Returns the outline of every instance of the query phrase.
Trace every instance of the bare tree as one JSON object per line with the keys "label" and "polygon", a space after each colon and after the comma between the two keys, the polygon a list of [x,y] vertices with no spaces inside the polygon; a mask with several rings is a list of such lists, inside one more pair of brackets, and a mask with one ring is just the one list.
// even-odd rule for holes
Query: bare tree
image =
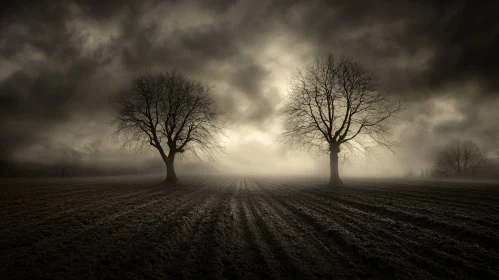
{"label": "bare tree", "polygon": [[192,80],[174,71],[156,72],[149,71],[137,76],[130,88],[121,91],[116,100],[120,108],[114,122],[117,126],[116,134],[125,136],[125,146],[133,145],[137,148],[154,147],[160,154],[166,166],[167,173],[165,182],[176,182],[177,178],[174,167],[174,162],[177,154],[189,151],[197,155],[197,152],[202,152],[210,156],[220,151],[219,137],[223,132],[223,123],[216,108],[210,88],[200,82]]}
{"label": "bare tree", "polygon": [[483,156],[475,142],[469,140],[465,141],[462,141],[458,139],[454,139],[439,152],[436,159],[435,168],[435,174],[437,175],[449,177],[455,176],[460,177],[471,176],[480,166],[483,160]]}
{"label": "bare tree", "polygon": [[284,131],[282,136],[286,142],[301,147],[314,147],[324,152],[329,152],[330,158],[330,185],[341,184],[338,169],[338,155],[340,151],[340,146],[344,146],[351,150],[358,149],[365,150],[369,148],[368,143],[373,141],[377,144],[390,148],[395,143],[389,139],[390,123],[395,113],[403,109],[402,102],[391,100],[387,94],[380,91],[378,79],[375,74],[358,63],[346,58],[337,59],[330,54],[326,59],[317,59],[302,71],[298,71],[291,82],[290,96],[282,111],[284,118]]}

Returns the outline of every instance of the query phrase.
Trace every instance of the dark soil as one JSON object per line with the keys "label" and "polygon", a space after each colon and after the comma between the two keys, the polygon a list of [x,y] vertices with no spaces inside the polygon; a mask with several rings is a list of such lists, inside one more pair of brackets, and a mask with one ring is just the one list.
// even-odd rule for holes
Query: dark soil
{"label": "dark soil", "polygon": [[187,179],[177,186],[164,185],[156,178],[46,179],[4,180],[0,182],[0,279],[136,278],[185,279],[348,279],[356,278],[385,279],[499,279],[499,186],[482,183],[367,181],[346,181],[343,187],[328,187],[321,180],[199,177]]}

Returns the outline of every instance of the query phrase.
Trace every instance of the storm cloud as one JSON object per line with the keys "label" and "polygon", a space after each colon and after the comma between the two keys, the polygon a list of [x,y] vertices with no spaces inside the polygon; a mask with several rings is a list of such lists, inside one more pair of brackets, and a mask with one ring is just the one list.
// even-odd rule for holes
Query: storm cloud
{"label": "storm cloud", "polygon": [[[121,88],[126,87],[137,72],[150,68],[175,69],[212,86],[219,105],[231,122],[230,129],[233,136],[229,149],[235,156],[228,155],[225,162],[232,160],[254,166],[259,164],[248,149],[266,154],[266,160],[278,165],[294,160],[274,138],[279,128],[277,111],[286,93],[292,73],[316,57],[330,53],[352,57],[375,71],[380,77],[385,90],[408,101],[410,108],[402,115],[398,133],[407,143],[400,155],[402,159],[423,157],[446,140],[457,137],[477,140],[485,153],[498,150],[499,134],[497,129],[499,81],[499,24],[495,15],[499,4],[463,0],[445,4],[441,1],[285,1],[150,1],[31,1],[4,3],[0,15],[0,140],[5,151],[14,155],[38,144],[55,145],[65,139],[65,145],[78,149],[96,139],[107,139],[112,130],[109,124],[114,108],[111,98]],[[423,139],[427,148],[422,153],[418,145]],[[424,164],[424,159],[420,158],[415,165]]]}

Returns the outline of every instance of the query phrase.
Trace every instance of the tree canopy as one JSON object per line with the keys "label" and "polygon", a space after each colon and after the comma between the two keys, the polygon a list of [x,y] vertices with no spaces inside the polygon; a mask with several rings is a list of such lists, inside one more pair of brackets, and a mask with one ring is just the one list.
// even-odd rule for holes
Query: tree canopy
{"label": "tree canopy", "polygon": [[160,154],[167,167],[167,181],[177,181],[173,165],[176,154],[189,151],[196,155],[200,152],[210,155],[220,151],[220,136],[223,132],[223,123],[220,112],[216,108],[211,89],[205,84],[188,78],[175,71],[156,72],[148,71],[137,76],[130,87],[120,92],[116,99],[119,109],[114,121],[117,126],[116,134],[124,136],[126,146],[133,145],[138,148],[149,147],[154,147]]}
{"label": "tree canopy", "polygon": [[291,83],[290,95],[282,111],[284,118],[284,128],[283,139],[289,143],[302,147],[314,147],[330,153],[331,169],[331,183],[340,183],[337,165],[340,146],[345,146],[350,149],[359,148],[367,148],[367,141],[373,141],[377,144],[390,148],[394,143],[390,138],[391,121],[396,113],[403,109],[404,105],[400,101],[394,100],[385,92],[381,90],[378,77],[364,66],[350,59],[343,57],[339,59],[331,55],[324,59],[317,59],[303,70],[297,72]]}

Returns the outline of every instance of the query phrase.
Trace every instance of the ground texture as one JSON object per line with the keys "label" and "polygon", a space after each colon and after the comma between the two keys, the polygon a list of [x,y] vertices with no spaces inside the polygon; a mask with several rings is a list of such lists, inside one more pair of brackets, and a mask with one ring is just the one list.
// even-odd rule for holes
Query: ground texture
{"label": "ground texture", "polygon": [[123,178],[85,179],[5,180],[0,182],[0,279],[27,278],[45,279],[80,278],[245,279],[314,279],[373,278],[422,279],[444,278],[453,279],[499,279],[499,187],[482,183],[389,182],[383,181],[347,181],[344,187],[327,187],[320,181],[297,179],[227,178],[189,178],[177,186],[166,186],[158,183],[158,178],[133,179]]}

